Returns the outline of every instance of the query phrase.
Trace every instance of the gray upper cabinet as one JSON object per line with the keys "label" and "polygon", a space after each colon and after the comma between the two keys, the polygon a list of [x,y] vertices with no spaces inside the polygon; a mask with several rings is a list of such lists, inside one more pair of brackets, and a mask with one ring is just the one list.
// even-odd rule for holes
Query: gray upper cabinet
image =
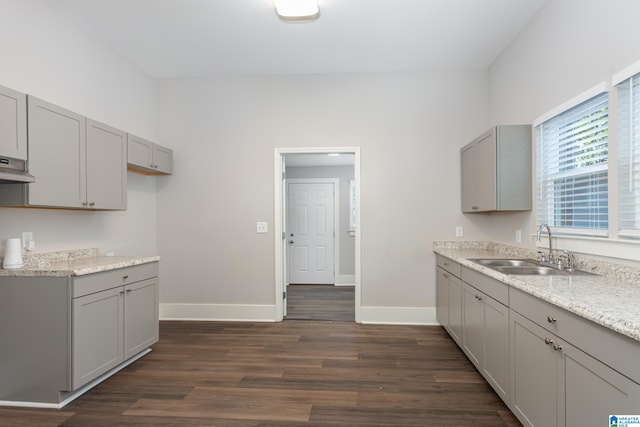
{"label": "gray upper cabinet", "polygon": [[36,178],[36,182],[28,185],[27,192],[27,205],[40,206],[82,208],[86,206],[86,117],[34,97],[28,96],[29,159],[29,170]]}
{"label": "gray upper cabinet", "polygon": [[29,95],[27,99],[28,123],[28,147],[29,171],[37,178],[35,183],[19,185],[13,184],[0,185],[0,206],[26,206],[83,209],[126,210],[126,133],[84,117],[78,114]]}
{"label": "gray upper cabinet", "polygon": [[86,200],[90,208],[97,209],[107,209],[122,210],[126,209],[127,181],[127,146],[126,133],[95,121],[88,119],[87,124],[86,152],[87,170],[87,195]]}
{"label": "gray upper cabinet", "polygon": [[130,171],[153,175],[172,174],[173,170],[173,151],[170,149],[151,142],[139,137],[129,134],[128,137],[128,164]]}
{"label": "gray upper cabinet", "polygon": [[494,127],[461,149],[461,204],[463,212],[523,211],[532,209],[532,166],[531,125],[506,125]]}
{"label": "gray upper cabinet", "polygon": [[26,116],[27,112],[26,101],[26,95],[8,88],[0,86],[0,156],[4,156],[23,160],[27,160],[27,123]]}

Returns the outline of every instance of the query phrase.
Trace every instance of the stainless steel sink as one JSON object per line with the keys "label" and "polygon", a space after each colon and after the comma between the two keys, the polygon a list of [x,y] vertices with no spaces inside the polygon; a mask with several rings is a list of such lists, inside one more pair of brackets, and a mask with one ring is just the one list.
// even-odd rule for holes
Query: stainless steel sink
{"label": "stainless steel sink", "polygon": [[561,270],[547,265],[543,265],[538,261],[526,259],[469,259],[472,261],[507,275],[534,275],[538,276],[555,275],[560,275],[564,276],[569,275],[594,275],[591,273],[576,270],[572,271],[566,270]]}
{"label": "stainless steel sink", "polygon": [[533,266],[537,266],[539,263],[533,260],[519,259],[473,259],[474,262],[490,267],[514,267]]}

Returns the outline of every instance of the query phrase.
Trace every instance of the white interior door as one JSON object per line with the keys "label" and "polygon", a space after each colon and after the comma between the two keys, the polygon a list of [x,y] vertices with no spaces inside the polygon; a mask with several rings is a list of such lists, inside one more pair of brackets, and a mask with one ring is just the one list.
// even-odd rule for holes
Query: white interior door
{"label": "white interior door", "polygon": [[334,263],[334,185],[330,183],[289,183],[287,187],[288,201],[288,229],[287,234],[289,266],[289,284],[334,284],[335,280]]}

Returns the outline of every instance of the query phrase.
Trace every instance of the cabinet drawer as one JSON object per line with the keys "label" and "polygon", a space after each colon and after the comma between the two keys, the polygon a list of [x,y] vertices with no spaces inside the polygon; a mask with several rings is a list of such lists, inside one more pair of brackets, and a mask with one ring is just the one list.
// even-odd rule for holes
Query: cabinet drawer
{"label": "cabinet drawer", "polygon": [[461,277],[461,265],[447,258],[440,255],[436,255],[436,262],[437,266],[438,266],[459,278]]}
{"label": "cabinet drawer", "polygon": [[492,298],[506,306],[509,306],[509,286],[506,284],[483,274],[466,267],[461,267],[461,277],[463,281],[471,285]]}
{"label": "cabinet drawer", "polygon": [[634,340],[567,311],[517,289],[511,287],[509,297],[511,309],[530,319],[535,323],[577,347],[636,382],[640,384],[640,342]]}
{"label": "cabinet drawer", "polygon": [[158,273],[158,262],[154,262],[107,271],[74,278],[73,283],[73,298],[79,297],[108,289],[133,283],[153,277],[157,277]]}

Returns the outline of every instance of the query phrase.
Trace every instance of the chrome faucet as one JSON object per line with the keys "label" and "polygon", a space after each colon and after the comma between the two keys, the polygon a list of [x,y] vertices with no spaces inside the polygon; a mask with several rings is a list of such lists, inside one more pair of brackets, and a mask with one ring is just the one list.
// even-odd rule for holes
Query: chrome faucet
{"label": "chrome faucet", "polygon": [[541,233],[543,228],[546,228],[547,230],[549,245],[548,263],[553,265],[554,259],[552,241],[552,233],[549,225],[545,223],[538,226],[537,231],[536,238],[536,242],[540,242],[541,238]]}

